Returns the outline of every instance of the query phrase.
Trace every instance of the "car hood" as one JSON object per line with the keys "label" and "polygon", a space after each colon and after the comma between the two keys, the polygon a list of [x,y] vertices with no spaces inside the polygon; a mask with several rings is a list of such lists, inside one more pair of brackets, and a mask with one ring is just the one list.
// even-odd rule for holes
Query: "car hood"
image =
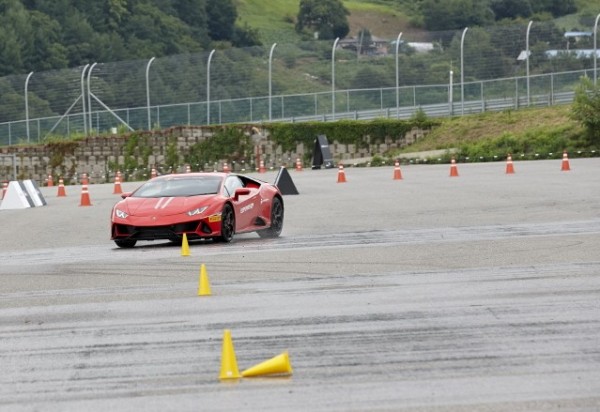
{"label": "car hood", "polygon": [[200,196],[178,197],[135,198],[137,197],[131,197],[124,199],[128,213],[133,216],[137,216],[141,217],[148,216],[165,216],[185,213],[196,208],[210,205],[215,198],[215,195],[204,195]]}

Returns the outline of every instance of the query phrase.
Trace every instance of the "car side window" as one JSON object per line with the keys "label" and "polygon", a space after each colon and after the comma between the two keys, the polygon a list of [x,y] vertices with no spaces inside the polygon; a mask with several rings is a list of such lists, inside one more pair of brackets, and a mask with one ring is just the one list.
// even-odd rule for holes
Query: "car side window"
{"label": "car side window", "polygon": [[244,185],[240,178],[236,176],[229,176],[226,180],[224,186],[225,191],[225,195],[230,197],[234,194],[236,189],[245,187],[244,186]]}

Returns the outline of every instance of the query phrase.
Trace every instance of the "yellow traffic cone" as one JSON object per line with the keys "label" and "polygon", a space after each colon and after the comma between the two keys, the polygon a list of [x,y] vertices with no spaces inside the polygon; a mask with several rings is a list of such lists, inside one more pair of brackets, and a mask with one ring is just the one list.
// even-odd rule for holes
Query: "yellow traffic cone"
{"label": "yellow traffic cone", "polygon": [[182,243],[181,256],[190,256],[190,253],[189,246],[186,233],[183,234]]}
{"label": "yellow traffic cone", "polygon": [[211,291],[208,277],[206,269],[205,264],[202,264],[201,266],[199,282],[198,296],[209,296],[211,295]]}
{"label": "yellow traffic cone", "polygon": [[221,369],[219,379],[236,379],[241,377],[239,372],[230,330],[225,330],[224,332],[222,348],[222,354]]}
{"label": "yellow traffic cone", "polygon": [[264,375],[272,375],[276,374],[281,375],[292,375],[292,368],[290,363],[289,356],[287,351],[281,354],[261,363],[243,371],[242,374],[243,377],[252,377]]}

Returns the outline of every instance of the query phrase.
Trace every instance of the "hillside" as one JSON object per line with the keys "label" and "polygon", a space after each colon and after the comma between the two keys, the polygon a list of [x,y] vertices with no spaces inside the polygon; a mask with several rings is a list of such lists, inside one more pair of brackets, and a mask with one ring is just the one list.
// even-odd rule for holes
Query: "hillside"
{"label": "hillside", "polygon": [[[399,32],[413,32],[417,33],[422,30],[412,27],[410,22],[417,13],[411,3],[384,1],[373,2],[352,0],[343,2],[345,6],[351,13],[348,17],[350,28],[350,36],[355,36],[360,29],[368,28],[374,36],[385,38],[395,38]],[[259,0],[240,0],[238,6],[239,22],[248,24],[259,31],[261,40],[267,44],[275,42],[281,43],[297,41],[299,37],[294,29],[298,8],[299,0],[275,0],[267,2]]]}
{"label": "hillside", "polygon": [[489,112],[481,114],[443,119],[440,125],[425,139],[414,144],[410,150],[430,150],[457,147],[462,144],[475,142],[481,140],[493,140],[508,135],[521,139],[529,135],[539,135],[548,133],[554,130],[568,130],[574,133],[581,131],[580,125],[569,117],[571,105],[542,108],[521,109],[517,111]]}
{"label": "hillside", "polygon": [[[426,32],[422,29],[423,17],[419,7],[420,1],[398,0],[343,0],[343,5],[352,13],[348,17],[350,28],[350,36],[355,36],[361,28],[367,28],[376,37],[392,39],[402,32],[417,40]],[[241,23],[247,23],[251,27],[258,30],[260,38],[265,44],[291,42],[298,41],[299,35],[294,31],[294,26],[298,12],[299,0],[273,0],[266,2],[259,0],[238,0],[238,18]],[[558,18],[556,22],[564,31],[582,27],[581,16],[585,16],[586,25],[591,27],[594,18],[600,11],[597,0],[574,0],[579,12]],[[548,19],[548,15],[532,16],[533,20]]]}

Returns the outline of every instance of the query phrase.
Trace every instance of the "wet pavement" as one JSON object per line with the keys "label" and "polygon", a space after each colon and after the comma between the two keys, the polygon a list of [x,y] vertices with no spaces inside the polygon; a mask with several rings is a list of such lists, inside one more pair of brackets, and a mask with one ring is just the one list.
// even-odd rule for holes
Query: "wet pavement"
{"label": "wet pavement", "polygon": [[[515,175],[505,175],[503,163],[459,164],[459,178],[448,177],[448,165],[402,166],[403,180],[392,180],[392,167],[346,168],[347,183],[336,183],[337,170],[290,172],[301,195],[285,197],[286,215],[282,238],[265,241],[254,234],[238,235],[230,245],[190,242],[190,256],[182,257],[179,247],[161,242],[142,242],[132,250],[118,249],[109,239],[108,216],[117,198],[111,185],[90,185],[91,207],[79,207],[79,186],[67,186],[68,198],[55,198],[55,188],[41,188],[49,205],[35,209],[0,211],[0,404],[0,410],[231,410],[394,411],[599,410],[600,402],[600,159],[572,159],[570,172],[560,172],[560,161],[515,162]],[[240,370],[288,350],[294,372],[291,377],[246,378],[229,382],[219,381],[223,330],[230,329]],[[206,265],[213,296],[197,296],[200,264]],[[256,176],[274,182],[275,170]],[[124,183],[125,191],[138,183]]]}

